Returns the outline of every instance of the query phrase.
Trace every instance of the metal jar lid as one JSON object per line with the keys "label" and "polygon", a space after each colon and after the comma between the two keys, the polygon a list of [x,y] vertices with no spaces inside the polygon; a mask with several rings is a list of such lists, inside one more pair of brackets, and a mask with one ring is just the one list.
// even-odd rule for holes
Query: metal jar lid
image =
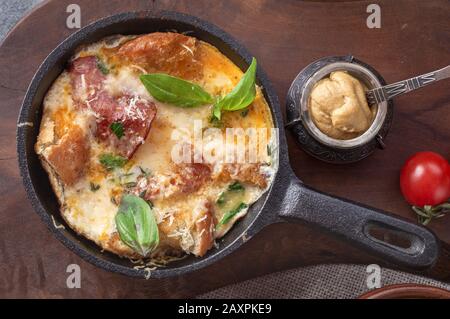
{"label": "metal jar lid", "polygon": [[387,134],[393,119],[393,100],[378,104],[376,115],[373,122],[367,131],[355,138],[347,140],[340,140],[331,138],[318,129],[310,117],[308,107],[310,93],[314,85],[320,80],[328,76],[333,71],[345,71],[357,78],[369,89],[382,86],[387,84],[377,71],[365,63],[350,56],[324,57],[312,63],[302,70],[297,76],[289,89],[286,101],[287,128],[289,128],[302,148],[311,155],[326,162],[335,163],[349,163],[358,161],[368,156],[377,148],[383,149],[385,145],[383,141]]}

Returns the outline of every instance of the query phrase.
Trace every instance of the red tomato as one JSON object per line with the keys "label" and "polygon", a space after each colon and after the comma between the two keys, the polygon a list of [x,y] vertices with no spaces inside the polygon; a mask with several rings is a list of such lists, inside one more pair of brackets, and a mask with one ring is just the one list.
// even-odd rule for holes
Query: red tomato
{"label": "red tomato", "polygon": [[401,170],[400,179],[400,186],[404,197],[410,204],[422,207],[425,205],[436,205],[446,201],[450,196],[450,166],[447,160],[438,154],[433,152],[419,152],[408,159]]}

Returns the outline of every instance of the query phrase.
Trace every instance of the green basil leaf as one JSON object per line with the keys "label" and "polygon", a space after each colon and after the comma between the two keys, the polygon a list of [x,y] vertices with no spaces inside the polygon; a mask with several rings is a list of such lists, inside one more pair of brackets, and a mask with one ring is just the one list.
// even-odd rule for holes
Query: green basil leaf
{"label": "green basil leaf", "polygon": [[235,182],[229,185],[228,188],[229,191],[241,191],[245,189],[244,186],[237,181],[235,181]]}
{"label": "green basil leaf", "polygon": [[242,202],[236,207],[225,214],[219,223],[216,227],[216,228],[221,226],[227,223],[236,215],[242,210],[247,208],[248,206],[248,205]]}
{"label": "green basil leaf", "polygon": [[217,207],[218,205],[218,210],[224,214],[235,208],[237,204],[241,203],[243,201],[245,194],[245,188],[240,182],[236,181],[229,185],[227,189],[221,193],[216,201]]}
{"label": "green basil leaf", "polygon": [[257,63],[254,57],[251,64],[235,88],[228,94],[223,97],[214,105],[213,114],[216,118],[220,120],[221,116],[221,111],[235,111],[240,110],[245,108],[253,102],[255,98],[256,94],[256,88],[255,84],[256,78]]}
{"label": "green basil leaf", "polygon": [[93,193],[94,192],[100,189],[100,185],[90,182],[90,189]]}
{"label": "green basil leaf", "polygon": [[144,175],[144,177],[147,177],[151,175],[151,171],[148,169],[141,166],[139,166],[139,169],[142,175]]}
{"label": "green basil leaf", "polygon": [[97,58],[97,66],[99,70],[100,70],[103,75],[105,75],[109,74],[109,70],[103,62],[98,56]]}
{"label": "green basil leaf", "polygon": [[221,205],[225,204],[226,199],[225,192],[222,192],[219,196],[217,200],[216,199],[216,203],[220,206],[223,206]]}
{"label": "green basil leaf", "polygon": [[100,162],[106,170],[110,171],[116,168],[118,168],[122,167],[127,163],[127,159],[121,156],[119,156],[109,153],[108,153],[100,155],[99,162],[100,160]]}
{"label": "green basil leaf", "polygon": [[161,102],[167,103],[186,108],[213,103],[214,99],[198,85],[188,81],[165,74],[156,73],[154,74],[145,74],[140,76],[141,81],[151,95],[157,100]]}
{"label": "green basil leaf", "polygon": [[120,237],[123,242],[141,255],[145,257],[157,247],[159,243],[159,233],[156,219],[152,210],[148,203],[138,196],[128,194],[123,196],[117,213],[115,219],[117,229]]}
{"label": "green basil leaf", "polygon": [[119,140],[124,134],[124,128],[122,123],[118,122],[114,122],[112,123],[111,123],[110,127],[111,131],[118,137]]}
{"label": "green basil leaf", "polygon": [[219,103],[215,103],[217,104],[214,104],[213,111],[213,118],[212,116],[213,121],[216,120],[216,121],[220,121],[221,117],[221,113],[222,109],[220,104]]}

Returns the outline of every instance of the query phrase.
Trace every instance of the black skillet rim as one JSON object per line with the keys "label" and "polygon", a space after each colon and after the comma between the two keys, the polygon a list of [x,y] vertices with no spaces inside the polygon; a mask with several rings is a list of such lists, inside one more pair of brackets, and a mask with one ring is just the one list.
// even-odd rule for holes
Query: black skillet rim
{"label": "black skillet rim", "polygon": [[[220,248],[200,259],[196,259],[192,263],[176,268],[159,268],[149,273],[145,270],[128,267],[106,260],[102,260],[67,237],[61,229],[55,228],[51,213],[46,210],[36,192],[29,171],[26,145],[28,125],[23,125],[30,117],[30,107],[37,89],[43,77],[50,71],[57,59],[75,43],[81,42],[90,34],[102,28],[110,27],[115,24],[138,19],[164,19],[191,25],[195,28],[212,35],[220,40],[239,56],[249,65],[252,57],[249,51],[225,31],[210,23],[193,16],[171,11],[142,11],[138,12],[125,12],[102,18],[91,23],[65,39],[48,55],[35,74],[28,88],[20,110],[17,129],[17,149],[20,172],[27,195],[34,209],[57,239],[72,251],[90,263],[103,269],[132,277],[149,278],[163,278],[175,276],[194,271],[207,266],[224,257],[233,251],[265,225],[274,220],[273,214],[261,216],[265,206],[272,204],[267,202],[273,189],[269,189],[260,201],[264,200],[259,211],[255,215],[248,227],[226,247]],[[279,101],[274,89],[265,72],[258,65],[257,78],[262,88],[271,110],[275,126],[279,129],[278,143],[279,151],[279,165],[288,168],[287,150]],[[279,174],[281,167],[279,168],[272,185],[280,178]],[[38,127],[41,123],[32,123]]]}

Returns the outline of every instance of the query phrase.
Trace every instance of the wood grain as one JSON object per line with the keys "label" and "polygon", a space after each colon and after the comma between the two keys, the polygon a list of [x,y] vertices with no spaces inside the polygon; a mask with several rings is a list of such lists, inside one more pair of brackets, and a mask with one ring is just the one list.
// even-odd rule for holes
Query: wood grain
{"label": "wood grain", "polygon": [[[51,0],[38,7],[12,30],[0,47],[0,106],[2,123],[0,127],[0,274],[0,297],[124,297],[188,297],[228,284],[272,272],[294,267],[323,263],[363,263],[382,262],[357,249],[302,225],[279,224],[268,227],[233,254],[205,269],[192,274],[172,279],[147,281],[128,278],[101,270],[83,261],[60,244],[40,221],[27,200],[18,171],[14,140],[17,116],[24,93],[39,64],[58,43],[74,31],[65,27],[66,7],[72,0]],[[366,6],[373,1],[327,2],[261,0],[179,1],[170,0],[152,1],[99,1],[77,0],[81,8],[83,26],[103,16],[131,10],[173,10],[188,13],[211,22],[228,32],[246,46],[256,57],[271,79],[283,105],[289,85],[298,72],[309,63],[321,57],[331,55],[351,54],[375,67],[390,83],[445,66],[449,63],[450,22],[450,3],[446,0],[378,0],[382,10],[382,29],[367,29],[365,22],[367,17]],[[416,219],[402,198],[398,186],[399,169],[408,156],[420,150],[436,151],[450,157],[450,94],[448,83],[444,81],[396,99],[394,122],[386,141],[387,148],[356,164],[337,166],[320,162],[306,155],[288,134],[290,159],[296,173],[307,184],[326,192],[389,211],[412,220]],[[66,289],[66,266],[72,263],[80,264],[82,271],[82,289]],[[445,243],[450,244],[450,216],[429,225]],[[437,276],[450,266],[444,263]]]}

